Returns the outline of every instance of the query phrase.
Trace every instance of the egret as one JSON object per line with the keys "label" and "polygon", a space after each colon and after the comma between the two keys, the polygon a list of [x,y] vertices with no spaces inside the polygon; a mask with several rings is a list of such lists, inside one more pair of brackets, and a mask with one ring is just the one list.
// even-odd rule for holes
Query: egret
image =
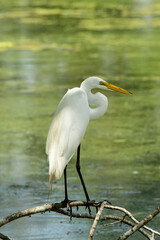
{"label": "egret", "polygon": [[83,138],[85,134],[87,126],[90,120],[95,120],[99,118],[104,115],[107,110],[108,104],[108,100],[106,96],[99,92],[94,94],[90,91],[95,88],[105,90],[113,90],[125,94],[130,95],[131,93],[124,89],[111,84],[98,77],[89,77],[81,83],[80,88],[76,87],[68,90],[61,100],[54,114],[49,130],[46,145],[46,154],[48,155],[49,165],[49,185],[51,188],[52,180],[60,179],[64,171],[64,175],[65,197],[64,202],[69,202],[68,198],[67,187],[67,175],[66,170],[69,162],[77,149],[77,157],[76,168],[80,178],[83,188],[87,202],[91,201],[90,200],[80,169],[80,145]]}

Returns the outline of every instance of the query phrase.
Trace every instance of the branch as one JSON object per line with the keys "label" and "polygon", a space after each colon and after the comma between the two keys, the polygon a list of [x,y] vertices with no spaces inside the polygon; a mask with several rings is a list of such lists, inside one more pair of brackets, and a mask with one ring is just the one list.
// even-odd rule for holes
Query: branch
{"label": "branch", "polygon": [[24,210],[18,212],[4,218],[0,220],[0,227],[1,227],[6,224],[12,221],[23,217],[32,215],[38,213],[49,211],[53,210],[52,209],[52,204],[47,204],[45,205],[39,206]]}
{"label": "branch", "polygon": [[98,212],[97,213],[94,221],[90,231],[88,240],[92,240],[94,233],[95,230],[98,222],[102,213],[103,210],[106,203],[106,201],[102,202],[102,203]]}
{"label": "branch", "polygon": [[[26,216],[30,216],[34,214],[54,211],[55,212],[72,217],[79,218],[84,218],[95,219],[96,216],[85,213],[86,214],[78,213],[70,213],[73,211],[67,211],[62,208],[67,208],[67,204],[66,204],[62,202],[61,203],[49,204],[47,204],[35,207],[20,211],[4,218],[0,220],[0,227],[10,222],[15,220]],[[113,210],[117,210],[121,212],[125,213],[125,217],[126,215],[134,222],[124,219],[126,218],[124,217],[109,215],[100,216],[100,220],[102,221],[109,220],[114,220],[119,221],[125,224],[127,224],[133,227],[140,223],[139,222],[139,221],[135,219],[131,213],[125,209],[117,206],[109,205],[104,204],[104,208]],[[96,208],[101,206],[101,203],[95,202],[91,202],[87,203],[82,201],[75,201],[69,203],[69,207],[72,208],[72,207],[87,206],[96,207]],[[152,233],[152,237],[145,231],[142,229],[138,228],[137,230],[140,232],[149,239],[152,240],[154,239],[154,234],[159,235],[160,237],[160,232],[155,231],[148,227],[144,225],[147,222],[144,222],[143,227]]]}
{"label": "branch", "polygon": [[[134,227],[135,225],[134,223],[128,220],[127,220],[123,217],[116,216],[110,215],[106,215],[108,216],[104,216],[101,220],[103,221],[104,220],[108,220],[106,219],[110,220],[114,220],[117,222],[109,223],[112,224],[119,223],[123,223],[130,226]],[[152,239],[150,235],[145,231],[142,229],[137,230],[144,235],[144,236],[150,240],[155,240],[153,239]],[[108,226],[109,224],[105,224],[105,226]]]}
{"label": "branch", "polygon": [[[122,223],[126,224],[133,227],[134,225],[134,223],[130,222],[132,221],[127,220],[123,217],[116,216],[112,215],[103,215],[105,216],[101,216],[100,220],[102,221],[111,220],[115,220]],[[82,214],[76,213],[72,213],[72,217],[78,218],[82,218],[95,219],[95,216],[94,215],[86,214],[88,213]],[[66,211],[62,209],[60,209],[55,212],[57,212],[70,217],[70,212]],[[154,240],[150,238],[150,235],[143,230],[141,229],[137,230],[140,232],[149,239],[152,240]]]}
{"label": "branch", "polygon": [[[116,206],[110,205],[105,205],[105,208],[114,210],[118,210],[125,213],[125,215],[127,215],[134,223],[138,224],[140,222],[138,220],[134,218],[132,214],[124,208]],[[160,233],[159,232],[152,229],[144,225],[143,224],[143,228],[144,228],[152,233],[153,233],[160,236]]]}
{"label": "branch", "polygon": [[[143,220],[136,224],[136,225],[126,232],[121,236],[120,236],[118,240],[124,240],[128,238],[130,236],[135,232],[138,230],[151,220],[158,214],[160,213],[160,206],[158,206],[152,213],[143,219]],[[153,232],[152,235],[154,235]]]}

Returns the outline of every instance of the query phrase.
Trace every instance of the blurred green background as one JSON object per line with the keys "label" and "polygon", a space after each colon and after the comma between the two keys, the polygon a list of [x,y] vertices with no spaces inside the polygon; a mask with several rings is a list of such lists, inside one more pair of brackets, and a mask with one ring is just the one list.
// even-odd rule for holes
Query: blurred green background
{"label": "blurred green background", "polygon": [[[0,8],[0,207],[0,218],[23,209],[46,203],[48,194],[48,164],[45,152],[45,143],[50,123],[58,102],[68,89],[78,85],[86,78],[93,75],[98,76],[111,83],[131,91],[133,95],[129,96],[107,91],[109,103],[108,111],[102,118],[89,124],[81,149],[82,170],[89,194],[91,199],[99,200],[108,199],[113,205],[117,205],[127,208],[136,217],[140,220],[160,204],[160,153],[159,149],[160,141],[160,64],[160,0],[116,0],[108,1],[100,0],[80,1],[64,0],[58,1],[30,0],[2,0]],[[20,219],[3,227],[2,232],[12,238],[25,240],[36,239],[63,239],[78,240],[86,239],[93,221],[74,219],[71,224],[67,217],[52,213],[41,215],[36,215],[31,218]],[[75,155],[68,168],[69,195],[71,199],[84,200],[84,194],[75,169]],[[120,225],[105,227],[102,222],[98,227],[94,239],[116,239],[128,227]],[[49,202],[60,201],[64,199],[63,178],[53,184],[53,190]],[[160,219],[158,215],[149,225],[153,228],[159,230]],[[129,239],[146,239],[138,233]]]}

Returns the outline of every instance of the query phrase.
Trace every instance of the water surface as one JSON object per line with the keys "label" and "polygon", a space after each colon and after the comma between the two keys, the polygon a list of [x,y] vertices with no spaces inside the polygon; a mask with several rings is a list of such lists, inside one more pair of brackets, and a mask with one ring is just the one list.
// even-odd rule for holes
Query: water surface
{"label": "water surface", "polygon": [[[108,199],[112,204],[124,207],[130,211],[140,220],[159,205],[160,197],[159,179],[160,173],[160,154],[159,150],[160,140],[160,107],[159,103],[160,91],[159,78],[160,44],[159,19],[160,5],[159,1],[103,1],[93,0],[88,2],[60,1],[15,1],[3,2],[0,11],[1,34],[0,39],[0,181],[0,218],[23,209],[46,203],[48,192],[48,164],[45,152],[45,141],[53,113],[58,103],[68,88],[80,85],[81,81],[89,76],[95,75],[101,77],[107,81],[133,92],[132,97],[112,92],[107,92],[109,104],[107,113],[100,119],[89,124],[81,149],[82,169],[89,194],[91,199],[99,200]],[[92,221],[75,219],[70,224],[68,218],[54,213],[46,213],[44,214],[18,220],[3,227],[2,232],[12,238],[17,239],[71,239],[87,239]],[[69,195],[71,199],[84,200],[84,195],[75,168],[76,155],[68,166]],[[120,225],[107,227],[100,223],[95,236],[96,239],[105,239],[108,235],[109,239],[115,239],[127,228]],[[63,178],[54,184],[50,202],[62,201],[64,197]],[[155,229],[159,230],[160,220],[158,216],[149,225]],[[138,234],[130,239],[144,239],[142,235]],[[58,230],[63,227],[63,231]]]}

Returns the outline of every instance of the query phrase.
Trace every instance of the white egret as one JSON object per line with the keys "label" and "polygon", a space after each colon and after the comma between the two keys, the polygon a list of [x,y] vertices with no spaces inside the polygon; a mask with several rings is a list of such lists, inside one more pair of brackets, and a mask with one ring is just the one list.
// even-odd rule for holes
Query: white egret
{"label": "white egret", "polygon": [[49,130],[46,145],[46,153],[48,154],[49,166],[49,183],[51,187],[52,180],[56,180],[60,178],[64,171],[65,197],[64,201],[68,202],[66,171],[67,165],[77,149],[77,160],[76,167],[84,190],[87,201],[90,201],[81,173],[80,168],[80,145],[85,133],[88,124],[90,120],[95,120],[99,118],[104,115],[107,110],[108,105],[108,101],[106,96],[99,92],[94,94],[90,91],[96,88],[106,90],[113,90],[125,94],[130,95],[130,92],[122,88],[113,85],[108,83],[102,79],[97,77],[89,77],[81,83],[80,88],[76,87],[68,90],[60,102],[54,114]]}

